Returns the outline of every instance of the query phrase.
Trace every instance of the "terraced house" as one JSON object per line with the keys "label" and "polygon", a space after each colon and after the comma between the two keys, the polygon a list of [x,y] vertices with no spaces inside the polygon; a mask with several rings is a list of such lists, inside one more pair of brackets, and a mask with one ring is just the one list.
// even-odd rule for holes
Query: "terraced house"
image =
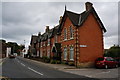
{"label": "terraced house", "polygon": [[35,42],[36,43],[38,48],[35,50],[38,50],[36,54],[39,54],[39,57],[47,56],[48,57],[51,59],[56,59],[69,64],[73,64],[77,66],[78,67],[92,67],[96,58],[99,57],[103,56],[104,49],[103,34],[106,30],[104,26],[96,12],[94,8],[92,3],[88,2],[85,3],[86,10],[79,14],[71,11],[66,10],[66,6],[65,9],[63,16],[61,16],[59,21],[59,25],[58,25],[51,29],[49,29],[49,26],[46,26],[46,28],[45,33],[41,34],[39,32],[38,37]]}

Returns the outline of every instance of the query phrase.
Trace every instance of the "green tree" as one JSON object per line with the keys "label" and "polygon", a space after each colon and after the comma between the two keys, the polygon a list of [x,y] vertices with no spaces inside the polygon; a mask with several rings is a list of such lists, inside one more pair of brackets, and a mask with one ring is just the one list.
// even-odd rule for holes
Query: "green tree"
{"label": "green tree", "polygon": [[20,51],[21,51],[26,47],[23,45],[19,45],[15,42],[9,42],[8,41],[7,46],[12,48],[11,53],[13,54],[14,53],[18,53],[16,54],[20,55]]}
{"label": "green tree", "polygon": [[115,46],[115,45],[111,47],[110,48],[106,54],[105,52],[105,56],[110,57],[120,57],[120,46],[119,45]]}

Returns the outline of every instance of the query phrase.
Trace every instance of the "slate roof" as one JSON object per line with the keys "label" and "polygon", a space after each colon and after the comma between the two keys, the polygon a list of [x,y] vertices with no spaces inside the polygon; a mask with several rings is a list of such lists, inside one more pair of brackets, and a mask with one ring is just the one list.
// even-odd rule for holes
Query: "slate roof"
{"label": "slate roof", "polygon": [[38,36],[34,35],[32,35],[30,44],[35,43],[36,43],[36,42],[38,38]]}
{"label": "slate roof", "polygon": [[59,34],[61,33],[62,27],[64,23],[67,16],[68,16],[74,26],[79,27],[83,24],[91,12],[92,13],[93,13],[96,19],[100,25],[101,29],[105,32],[106,32],[106,30],[102,22],[96,12],[94,8],[92,7],[89,11],[85,11],[81,13],[80,14],[69,11],[65,9],[65,10],[61,23],[53,28],[48,31],[50,32],[47,32],[43,33],[39,39],[41,39],[41,41],[44,41],[48,39],[49,38],[50,38],[54,37],[54,35]]}
{"label": "slate roof", "polygon": [[62,28],[62,24],[63,25],[66,18],[68,16],[71,21],[72,22],[74,26],[79,27],[82,25],[89,15],[91,13],[93,13],[95,17],[100,25],[101,29],[105,32],[106,32],[106,30],[102,22],[98,16],[94,8],[92,7],[89,11],[85,11],[79,14],[66,10],[65,11],[61,22],[59,26],[59,34]]}

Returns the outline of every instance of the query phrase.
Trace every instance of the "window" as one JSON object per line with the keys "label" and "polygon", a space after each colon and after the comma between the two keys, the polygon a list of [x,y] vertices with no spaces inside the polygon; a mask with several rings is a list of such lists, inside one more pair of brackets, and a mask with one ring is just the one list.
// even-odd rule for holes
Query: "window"
{"label": "window", "polygon": [[50,50],[48,50],[47,55],[48,59],[50,56]]}
{"label": "window", "polygon": [[37,51],[37,58],[39,55],[39,51]]}
{"label": "window", "polygon": [[40,53],[40,54],[41,59],[43,55],[42,54],[42,50]]}
{"label": "window", "polygon": [[74,48],[72,47],[70,47],[70,55],[69,56],[70,60],[74,60]]}
{"label": "window", "polygon": [[73,30],[71,25],[70,28],[70,38],[73,38]]}
{"label": "window", "polygon": [[67,31],[65,27],[64,32],[64,40],[68,39],[67,38]]}
{"label": "window", "polygon": [[48,39],[48,47],[50,44],[50,39]]}
{"label": "window", "polygon": [[45,42],[43,42],[43,46],[45,46]]}
{"label": "window", "polygon": [[41,48],[42,46],[42,41],[41,43]]}
{"label": "window", "polygon": [[67,60],[67,48],[65,46],[64,51],[64,60]]}

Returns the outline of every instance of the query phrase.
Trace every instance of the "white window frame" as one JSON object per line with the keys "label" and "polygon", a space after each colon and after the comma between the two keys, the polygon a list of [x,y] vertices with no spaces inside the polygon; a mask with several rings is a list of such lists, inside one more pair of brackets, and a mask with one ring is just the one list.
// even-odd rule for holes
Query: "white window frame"
{"label": "white window frame", "polygon": [[42,48],[42,43],[44,42],[41,42],[41,46]]}
{"label": "white window frame", "polygon": [[64,47],[64,60],[67,60],[67,49],[68,48]]}
{"label": "white window frame", "polygon": [[43,57],[42,52],[41,50],[40,55],[41,59]]}
{"label": "white window frame", "polygon": [[48,50],[47,53],[47,57],[50,58],[50,50]]}
{"label": "white window frame", "polygon": [[48,45],[47,46],[51,45],[50,44],[50,39],[48,39]]}
{"label": "white window frame", "polygon": [[[70,39],[73,39],[73,30],[72,26],[69,27],[70,33]],[[72,33],[72,37],[71,35]]]}
{"label": "white window frame", "polygon": [[45,42],[43,42],[43,46],[45,46]]}
{"label": "white window frame", "polygon": [[[67,28],[65,28],[64,31],[64,40],[67,40]],[[66,29],[66,33],[65,31]]]}
{"label": "white window frame", "polygon": [[74,49],[71,45],[70,50],[69,59],[72,60],[74,60]]}

